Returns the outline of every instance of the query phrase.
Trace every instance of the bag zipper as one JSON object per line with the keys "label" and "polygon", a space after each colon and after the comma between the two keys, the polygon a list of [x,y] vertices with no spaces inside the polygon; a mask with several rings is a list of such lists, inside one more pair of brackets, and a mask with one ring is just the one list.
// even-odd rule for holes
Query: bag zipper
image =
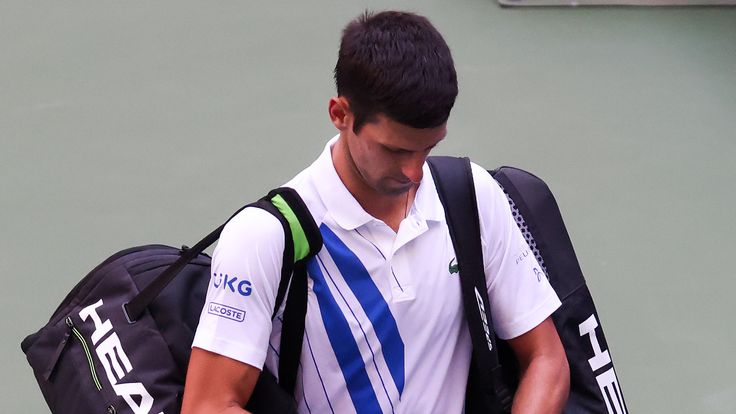
{"label": "bag zipper", "polygon": [[93,360],[89,347],[85,339],[80,332],[76,327],[71,317],[67,316],[65,320],[66,324],[70,329],[73,334],[78,340],[82,346],[85,354],[91,375],[94,383],[98,391],[102,391],[102,386],[97,375],[96,369]]}
{"label": "bag zipper", "polygon": [[68,342],[71,334],[71,330],[66,330],[64,335],[62,339],[58,345],[50,360],[48,367],[44,370],[43,377],[46,381],[49,381]]}

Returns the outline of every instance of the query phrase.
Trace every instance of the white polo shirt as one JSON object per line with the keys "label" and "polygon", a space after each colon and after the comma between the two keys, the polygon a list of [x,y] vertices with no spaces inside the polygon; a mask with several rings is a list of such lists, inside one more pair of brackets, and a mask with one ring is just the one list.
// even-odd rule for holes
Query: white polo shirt
{"label": "white polo shirt", "polygon": [[[330,151],[333,138],[318,159],[287,184],[301,195],[319,227],[324,240],[324,247],[308,266],[308,307],[296,395],[300,413],[462,413],[472,345],[464,316],[454,251],[436,189],[427,164],[412,207],[396,232],[364,211],[340,180],[333,165]],[[267,365],[273,374],[277,372],[282,315],[271,321],[280,275],[285,238],[280,223],[267,212],[253,208],[242,211],[227,224],[213,255],[212,279],[193,345],[259,367]],[[536,326],[558,308],[561,303],[545,278],[537,277],[540,268],[512,217],[506,196],[485,169],[472,165],[478,202],[486,278],[496,333],[503,339],[516,337]]]}

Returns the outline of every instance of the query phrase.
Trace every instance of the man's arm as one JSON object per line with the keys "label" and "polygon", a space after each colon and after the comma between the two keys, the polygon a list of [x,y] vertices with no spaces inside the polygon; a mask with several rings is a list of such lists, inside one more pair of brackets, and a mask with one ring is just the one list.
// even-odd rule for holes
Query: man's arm
{"label": "man's arm", "polygon": [[531,330],[515,338],[507,340],[509,344],[514,351],[520,364],[521,374],[521,380],[513,401],[512,414],[518,414],[531,413],[535,414],[560,413],[565,405],[569,391],[569,368],[565,352],[552,319],[548,318]]}
{"label": "man's arm", "polygon": [[[246,208],[230,220],[223,230],[212,258],[212,276],[197,330],[194,337],[185,386],[182,412],[188,414],[245,413],[244,406],[250,397],[265,361],[272,327],[272,316],[280,278],[285,241],[284,231],[279,221],[269,213],[258,208]],[[211,306],[231,308],[239,316],[229,318],[211,310]]]}
{"label": "man's arm", "polygon": [[248,413],[244,408],[252,393],[260,373],[260,369],[227,357],[194,347],[191,354],[186,380],[181,414],[209,414],[213,413],[230,414],[239,414]]}

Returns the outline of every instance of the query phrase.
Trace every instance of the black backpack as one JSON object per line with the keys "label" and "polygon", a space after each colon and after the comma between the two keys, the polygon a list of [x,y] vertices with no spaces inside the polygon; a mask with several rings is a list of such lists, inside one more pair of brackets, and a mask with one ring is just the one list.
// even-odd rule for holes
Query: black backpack
{"label": "black backpack", "polygon": [[[552,316],[566,352],[570,370],[570,392],[563,414],[599,413],[626,414],[627,410],[599,318],[556,202],[549,188],[541,179],[523,170],[511,167],[502,167],[489,172],[506,193],[513,214],[519,227],[563,304]],[[518,362],[507,344],[493,335],[489,302],[485,287],[479,224],[470,161],[466,158],[444,157],[429,157],[428,161],[443,205],[458,263],[463,295],[463,302],[473,344],[473,356],[466,395],[465,413],[497,413],[510,412],[513,394],[518,382]]]}
{"label": "black backpack", "polygon": [[[210,257],[202,252],[219,238],[223,224],[191,248],[184,246],[180,249],[161,245],[140,246],[118,252],[100,264],[78,283],[61,303],[45,326],[23,340],[21,345],[48,405],[53,413],[69,414],[130,413],[137,414],[176,413],[180,411],[185,375],[191,350],[191,345],[210,281]],[[293,189],[279,188],[254,203],[244,206],[264,209],[279,219],[285,234],[284,260],[274,314],[289,292],[283,318],[287,323],[306,311],[306,273],[304,264],[322,248],[322,240],[318,228],[298,194]],[[246,409],[255,413],[296,413],[296,407],[291,395],[298,362],[287,360],[278,369],[287,383],[276,384],[273,374],[263,370]],[[292,336],[303,336],[303,315],[302,332],[298,331],[299,323],[290,322],[292,333],[282,338],[282,347],[288,355],[300,355],[301,340],[295,341]],[[240,318],[239,310],[216,305],[210,312],[219,312],[225,317]]]}

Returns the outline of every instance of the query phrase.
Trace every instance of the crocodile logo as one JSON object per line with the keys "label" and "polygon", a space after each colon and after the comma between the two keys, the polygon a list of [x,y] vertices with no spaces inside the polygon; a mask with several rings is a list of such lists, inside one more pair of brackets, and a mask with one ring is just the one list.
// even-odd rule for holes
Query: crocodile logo
{"label": "crocodile logo", "polygon": [[456,258],[452,258],[450,262],[449,261],[448,270],[451,275],[459,272],[459,267],[457,263]]}

